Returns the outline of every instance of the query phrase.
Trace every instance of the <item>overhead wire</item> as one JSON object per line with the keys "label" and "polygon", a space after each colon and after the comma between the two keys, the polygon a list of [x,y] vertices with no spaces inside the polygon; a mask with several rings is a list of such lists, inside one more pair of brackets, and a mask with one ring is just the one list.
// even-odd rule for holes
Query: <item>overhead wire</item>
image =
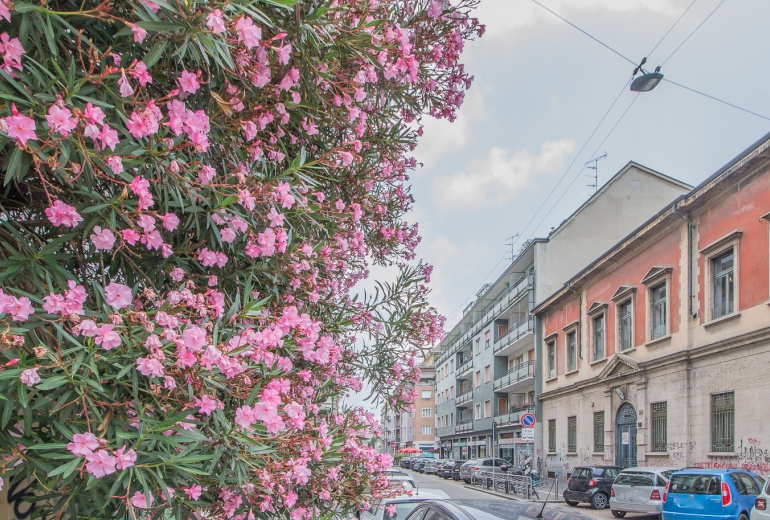
{"label": "overhead wire", "polygon": [[698,0],[693,0],[687,8],[682,13],[679,17],[653,48],[652,50],[647,53],[647,57],[651,56],[657,48],[665,39],[681,20],[684,16],[696,2]]}
{"label": "overhead wire", "polygon": [[[559,203],[563,197],[569,190],[585,168],[585,164],[578,172],[564,191],[554,203],[553,205],[533,230],[528,239],[529,240],[537,231],[545,220]],[[604,138],[591,155],[594,156],[602,147],[606,141],[611,135],[638,98],[640,93],[636,95]]]}
{"label": "overhead wire", "polygon": [[724,4],[725,0],[721,0],[720,2],[709,14],[685,39],[660,65],[661,67],[675,55],[679,50],[711,17],[720,7]]}
{"label": "overhead wire", "polygon": [[768,117],[750,110],[746,109],[734,104],[697,90],[686,86],[676,82],[664,77],[662,80],[684,89],[714,100],[724,104],[742,111],[753,115],[766,120],[770,121],[770,117]]}

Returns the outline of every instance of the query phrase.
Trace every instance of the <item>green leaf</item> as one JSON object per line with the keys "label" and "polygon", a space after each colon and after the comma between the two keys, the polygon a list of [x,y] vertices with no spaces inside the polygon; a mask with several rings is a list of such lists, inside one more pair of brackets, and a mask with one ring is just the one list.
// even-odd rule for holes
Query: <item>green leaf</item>
{"label": "green leaf", "polygon": [[71,474],[80,464],[83,461],[82,457],[78,457],[63,465],[56,468],[47,475],[50,478],[59,475],[63,475],[63,478],[65,478]]}

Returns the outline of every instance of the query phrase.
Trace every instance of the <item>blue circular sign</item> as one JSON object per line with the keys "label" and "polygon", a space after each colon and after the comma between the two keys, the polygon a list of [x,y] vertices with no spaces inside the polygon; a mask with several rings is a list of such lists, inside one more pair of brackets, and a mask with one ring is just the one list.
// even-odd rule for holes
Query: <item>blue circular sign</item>
{"label": "blue circular sign", "polygon": [[520,418],[520,423],[523,427],[528,428],[529,428],[533,427],[536,423],[536,419],[534,415],[530,413],[524,413]]}

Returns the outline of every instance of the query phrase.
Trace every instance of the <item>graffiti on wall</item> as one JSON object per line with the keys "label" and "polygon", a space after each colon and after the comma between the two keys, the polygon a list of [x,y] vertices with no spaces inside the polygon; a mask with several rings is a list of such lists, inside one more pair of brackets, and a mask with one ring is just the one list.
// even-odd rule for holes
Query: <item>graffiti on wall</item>
{"label": "graffiti on wall", "polygon": [[[36,507],[34,503],[28,500],[35,494],[33,488],[27,483],[22,480],[15,480],[8,483],[8,486],[6,498],[11,516],[11,520],[26,520],[32,517]],[[45,520],[44,516],[41,520]]]}
{"label": "graffiti on wall", "polygon": [[708,460],[695,462],[694,466],[699,468],[710,469],[741,469],[754,472],[760,474],[764,474],[770,472],[770,449],[761,447],[761,441],[756,438],[750,437],[745,440],[740,439],[737,449],[737,455],[733,457],[713,457]]}

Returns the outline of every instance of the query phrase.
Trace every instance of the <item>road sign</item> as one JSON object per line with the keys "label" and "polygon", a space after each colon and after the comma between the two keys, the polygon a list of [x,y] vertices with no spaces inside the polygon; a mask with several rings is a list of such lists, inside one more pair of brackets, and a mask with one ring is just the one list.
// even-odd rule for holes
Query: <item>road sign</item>
{"label": "road sign", "polygon": [[533,413],[524,413],[520,418],[520,424],[525,428],[533,428],[536,423],[536,419]]}
{"label": "road sign", "polygon": [[522,440],[533,441],[534,441],[534,428],[523,428],[521,432],[522,433],[521,438]]}
{"label": "road sign", "polygon": [[396,443],[395,442],[391,442],[390,444],[390,448],[394,448],[396,447]]}

